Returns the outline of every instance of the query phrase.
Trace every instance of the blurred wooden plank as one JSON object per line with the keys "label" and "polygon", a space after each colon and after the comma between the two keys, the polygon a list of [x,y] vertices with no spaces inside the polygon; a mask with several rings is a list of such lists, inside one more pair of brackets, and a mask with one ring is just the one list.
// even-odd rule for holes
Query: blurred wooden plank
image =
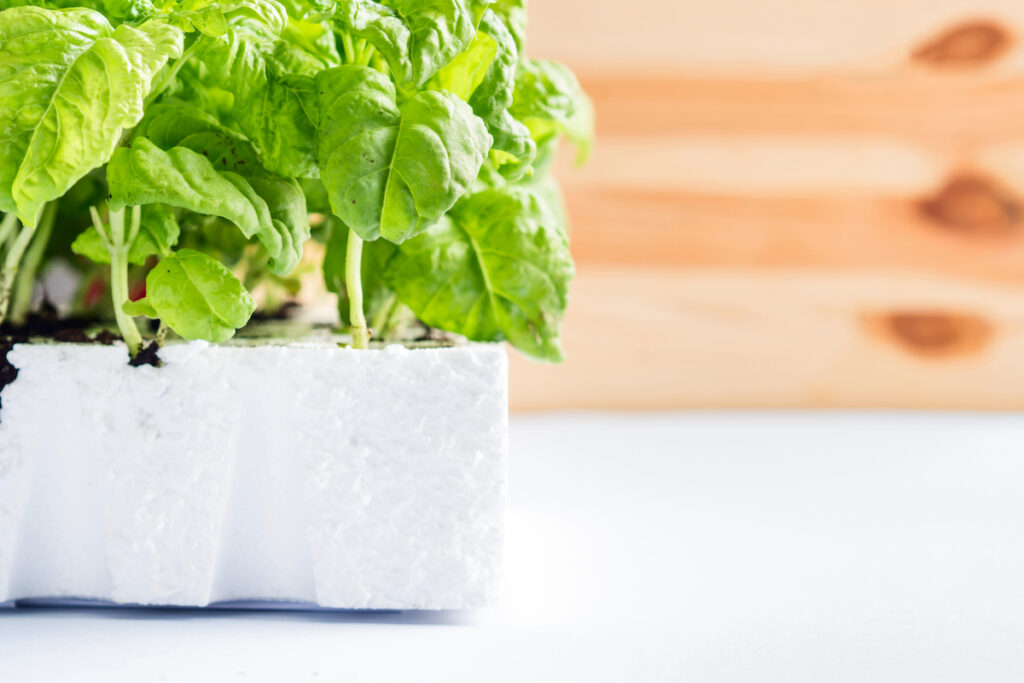
{"label": "blurred wooden plank", "polygon": [[904,0],[898,3],[856,0],[795,3],[776,0],[723,0],[715,3],[639,0],[628,7],[588,0],[532,0],[531,53],[569,62],[595,100],[600,140],[592,165],[581,171],[560,170],[574,224],[573,250],[581,266],[566,323],[567,365],[537,366],[513,356],[513,405],[520,408],[859,407],[1017,408],[1024,406],[1024,202],[1024,4],[1007,0]]}
{"label": "blurred wooden plank", "polygon": [[771,268],[804,267],[846,269],[894,267],[955,277],[969,277],[984,281],[1024,282],[1024,222],[1021,199],[986,176],[962,173],[921,196],[890,197],[849,193],[765,196],[724,195],[621,188],[612,186],[571,186],[565,195],[573,218],[572,245],[575,258],[583,264],[617,264],[698,267]]}
{"label": "blurred wooden plank", "polygon": [[[627,74],[657,68],[698,67],[705,72],[758,69],[790,71],[888,65],[922,61],[920,55],[936,54],[936,43],[960,28],[982,22],[995,25],[1005,37],[1003,43],[973,39],[959,45],[959,52],[996,58],[1001,68],[1018,69],[1024,60],[1015,40],[1024,22],[1024,4],[1013,0],[824,0],[809,2],[770,0],[718,0],[714,2],[681,2],[677,0],[635,0],[628,5],[590,0],[530,0],[530,54]],[[936,63],[957,66],[955,61],[932,60]],[[945,54],[958,51],[947,47]]]}
{"label": "blurred wooden plank", "polygon": [[522,410],[579,408],[614,409],[744,408],[751,407],[908,407],[946,409],[1022,409],[1024,399],[1024,286],[983,284],[881,269],[856,273],[807,269],[755,273],[724,268],[690,270],[583,266],[577,278],[564,334],[569,361],[562,366],[538,365],[512,352],[512,408]]}
{"label": "blurred wooden plank", "polygon": [[823,72],[813,78],[769,76],[754,69],[726,77],[713,78],[698,70],[656,75],[646,73],[623,75],[589,70],[590,64],[580,64],[582,84],[595,102],[599,140],[703,138],[726,140],[732,137],[801,139],[805,138],[890,137],[949,153],[967,148],[1024,138],[1024,77],[972,72],[951,77],[896,70],[879,73],[864,73],[845,70]]}
{"label": "blurred wooden plank", "polygon": [[836,191],[912,194],[927,191],[941,181],[953,159],[941,153],[895,137],[883,136],[749,136],[745,137],[694,135],[687,137],[652,139],[602,138],[588,166],[577,172],[560,170],[559,178],[568,185],[586,184],[605,187],[675,189],[738,194],[806,193]]}

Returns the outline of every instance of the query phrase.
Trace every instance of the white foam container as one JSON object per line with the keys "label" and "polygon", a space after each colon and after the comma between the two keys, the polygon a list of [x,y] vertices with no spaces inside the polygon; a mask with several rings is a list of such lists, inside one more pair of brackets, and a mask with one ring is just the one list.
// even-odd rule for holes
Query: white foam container
{"label": "white foam container", "polygon": [[0,601],[73,598],[148,605],[200,606],[239,601],[283,601],[330,608],[369,609],[460,609],[493,603],[500,583],[507,458],[507,358],[501,345],[471,345],[445,349],[353,351],[327,342],[258,346],[170,345],[161,351],[165,367],[128,367],[124,346],[20,344],[7,355],[20,373],[0,394]]}

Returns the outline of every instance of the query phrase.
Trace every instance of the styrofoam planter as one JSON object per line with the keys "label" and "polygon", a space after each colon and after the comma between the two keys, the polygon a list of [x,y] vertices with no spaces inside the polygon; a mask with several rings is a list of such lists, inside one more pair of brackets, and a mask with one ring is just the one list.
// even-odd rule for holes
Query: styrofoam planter
{"label": "styrofoam planter", "polygon": [[445,349],[356,351],[325,343],[254,346],[170,345],[161,351],[165,367],[128,367],[124,346],[20,344],[7,355],[20,373],[0,396],[0,603],[27,598],[83,598],[130,604],[196,606],[235,601],[292,601],[337,609],[451,609],[483,606],[494,601],[500,580],[507,453],[507,358],[501,345],[471,345]]}

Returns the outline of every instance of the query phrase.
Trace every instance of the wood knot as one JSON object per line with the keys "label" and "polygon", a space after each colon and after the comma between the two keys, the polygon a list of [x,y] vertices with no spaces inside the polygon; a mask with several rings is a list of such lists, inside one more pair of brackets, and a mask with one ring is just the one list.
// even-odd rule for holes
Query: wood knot
{"label": "wood knot", "polygon": [[977,66],[997,59],[1007,52],[1014,42],[1013,36],[1009,30],[995,21],[985,20],[972,20],[956,25],[927,42],[914,51],[911,57],[915,61],[938,67],[964,67]]}
{"label": "wood knot", "polygon": [[934,311],[917,311],[909,310],[865,316],[866,325],[870,330],[906,351],[920,357],[938,359],[968,356],[980,353],[990,342],[994,332],[992,325],[984,318],[971,314]]}
{"label": "wood knot", "polygon": [[1021,207],[1019,199],[1007,189],[986,177],[969,173],[959,173],[950,178],[936,194],[919,202],[919,210],[929,220],[941,227],[969,234],[990,237],[1003,237],[1014,234],[1021,218]]}

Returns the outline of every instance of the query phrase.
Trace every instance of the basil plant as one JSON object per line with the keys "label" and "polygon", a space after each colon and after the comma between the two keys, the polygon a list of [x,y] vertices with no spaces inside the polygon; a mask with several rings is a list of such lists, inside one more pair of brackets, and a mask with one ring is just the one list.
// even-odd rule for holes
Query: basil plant
{"label": "basil plant", "polygon": [[403,316],[477,341],[505,340],[535,358],[557,361],[563,356],[558,334],[573,271],[564,210],[549,168],[560,139],[567,136],[586,157],[594,128],[591,105],[570,70],[558,63],[524,57],[526,0],[46,0],[41,2],[0,1],[0,320],[15,328],[26,319],[37,274],[52,259],[62,259],[82,272],[74,314],[110,316],[134,357],[145,347],[137,318],[150,317],[183,338],[224,342],[249,321],[257,306],[254,291],[266,302],[297,293],[310,239],[324,243],[322,270],[328,289],[336,293],[356,348],[366,348],[371,335],[387,339]]}

